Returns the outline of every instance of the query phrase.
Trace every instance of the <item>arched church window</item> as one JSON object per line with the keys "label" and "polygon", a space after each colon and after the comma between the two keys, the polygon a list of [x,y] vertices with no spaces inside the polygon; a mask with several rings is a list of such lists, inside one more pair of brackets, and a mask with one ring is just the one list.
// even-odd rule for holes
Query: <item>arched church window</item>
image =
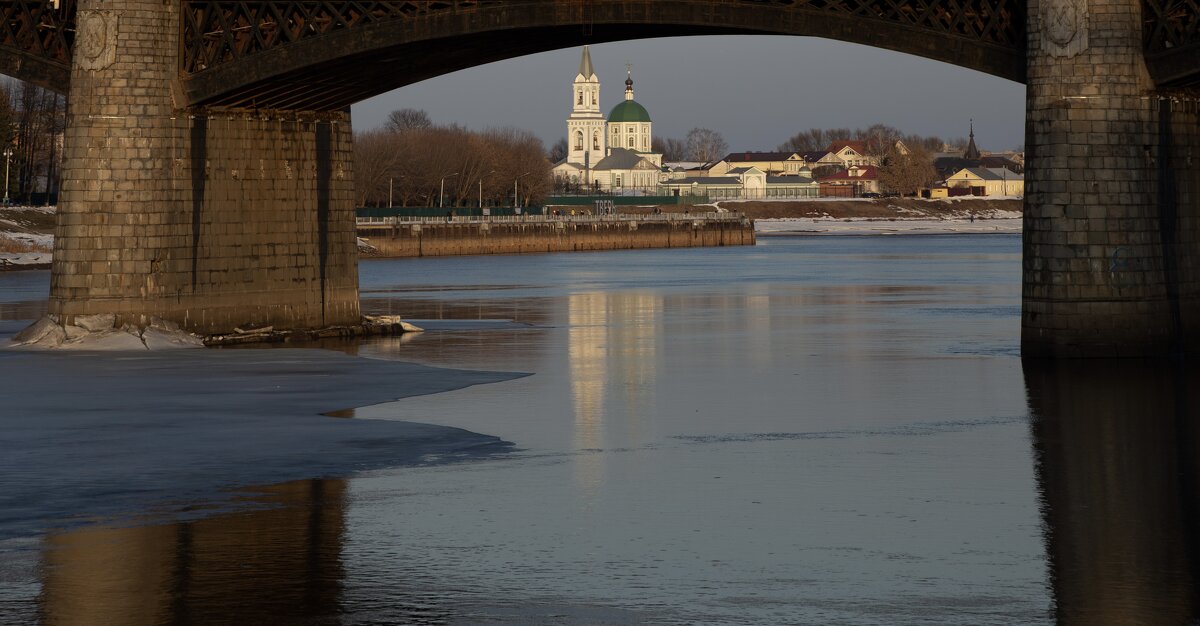
{"label": "arched church window", "polygon": [[600,136],[598,131],[593,134],[593,150],[600,150]]}
{"label": "arched church window", "polygon": [[575,150],[583,150],[584,146],[584,136],[581,131],[576,132]]}
{"label": "arched church window", "polygon": [[628,139],[628,146],[630,149],[635,148],[635,142],[634,137],[630,136]]}
{"label": "arched church window", "polygon": [[578,90],[577,104],[582,105],[583,103],[583,94],[582,90]]}

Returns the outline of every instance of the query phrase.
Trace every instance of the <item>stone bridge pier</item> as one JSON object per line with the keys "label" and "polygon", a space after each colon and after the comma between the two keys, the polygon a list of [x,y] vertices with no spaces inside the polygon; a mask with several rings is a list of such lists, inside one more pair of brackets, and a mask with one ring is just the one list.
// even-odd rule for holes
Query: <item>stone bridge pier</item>
{"label": "stone bridge pier", "polygon": [[1142,0],[1029,0],[1028,7],[1026,171],[1026,212],[1024,220],[1022,353],[1027,356],[1073,357],[1166,355],[1200,351],[1200,106],[1197,94],[1157,92],[1143,57]]}
{"label": "stone bridge pier", "polygon": [[78,31],[71,70],[70,94],[49,311],[67,319],[95,313],[116,313],[120,322],[144,325],[152,315],[175,321],[198,333],[222,333],[240,325],[273,325],[293,329],[357,323],[359,318],[351,161],[352,139],[349,111],[325,112],[188,109],[179,94],[180,3],[157,0],[79,0]]}

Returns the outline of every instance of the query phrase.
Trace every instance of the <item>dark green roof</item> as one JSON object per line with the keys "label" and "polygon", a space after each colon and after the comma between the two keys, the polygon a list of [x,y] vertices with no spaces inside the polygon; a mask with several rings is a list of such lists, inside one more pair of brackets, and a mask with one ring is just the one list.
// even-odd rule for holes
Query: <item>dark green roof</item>
{"label": "dark green roof", "polygon": [[627,100],[620,103],[612,109],[608,117],[608,122],[652,122],[646,109],[635,101],[631,100]]}

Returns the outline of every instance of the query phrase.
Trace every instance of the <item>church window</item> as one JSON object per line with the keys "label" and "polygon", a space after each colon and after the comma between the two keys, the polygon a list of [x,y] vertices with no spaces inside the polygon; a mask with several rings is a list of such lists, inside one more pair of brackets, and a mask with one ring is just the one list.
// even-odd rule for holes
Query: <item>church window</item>
{"label": "church window", "polygon": [[598,131],[593,134],[593,150],[600,150],[600,135]]}
{"label": "church window", "polygon": [[575,150],[584,150],[584,136],[581,131],[577,131],[576,133]]}
{"label": "church window", "polygon": [[632,149],[633,148],[635,147],[635,141],[634,139],[631,135],[628,139],[628,147]]}
{"label": "church window", "polygon": [[648,149],[649,147],[649,141],[647,138],[643,138],[643,149]]}
{"label": "church window", "polygon": [[615,186],[617,187],[621,187],[622,185],[622,178],[620,175],[616,175],[615,180]]}
{"label": "church window", "polygon": [[583,103],[583,90],[578,90],[577,104],[582,105]]}

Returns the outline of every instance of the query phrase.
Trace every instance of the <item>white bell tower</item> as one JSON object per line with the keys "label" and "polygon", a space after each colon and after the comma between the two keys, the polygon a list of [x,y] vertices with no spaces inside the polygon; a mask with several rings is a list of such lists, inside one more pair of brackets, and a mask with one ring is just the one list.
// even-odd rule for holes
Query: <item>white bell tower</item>
{"label": "white bell tower", "polygon": [[605,117],[600,110],[599,102],[600,82],[594,71],[588,46],[584,46],[579,71],[573,82],[572,89],[572,113],[567,120],[568,162],[593,167],[606,155]]}

